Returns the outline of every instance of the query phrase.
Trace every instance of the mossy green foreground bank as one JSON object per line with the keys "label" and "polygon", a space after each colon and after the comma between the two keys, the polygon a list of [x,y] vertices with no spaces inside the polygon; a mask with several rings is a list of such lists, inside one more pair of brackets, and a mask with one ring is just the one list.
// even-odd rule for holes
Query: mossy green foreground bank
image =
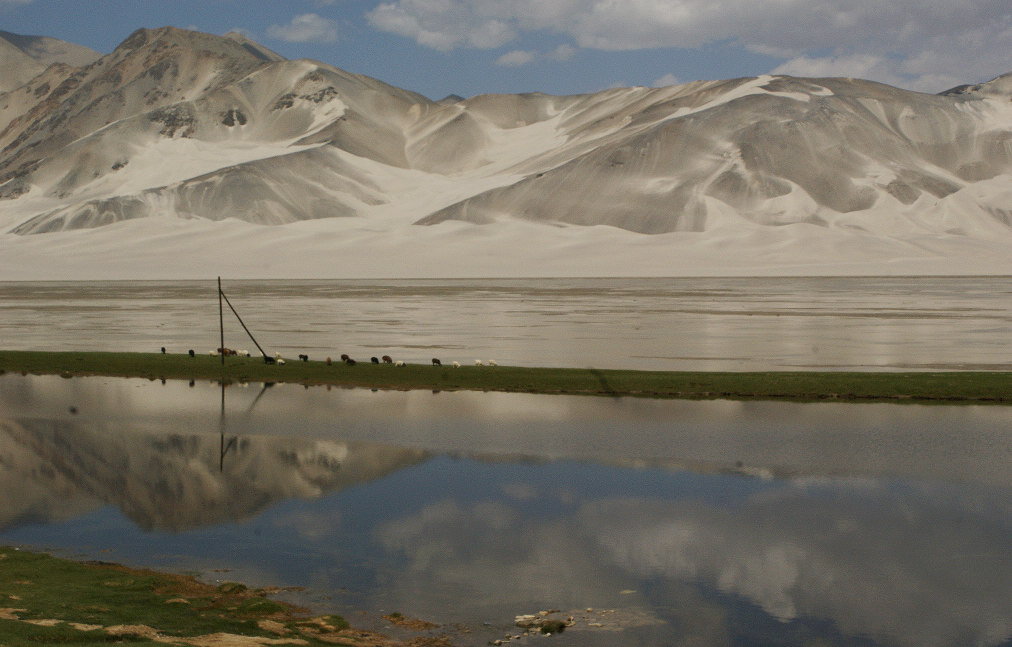
{"label": "mossy green foreground bank", "polygon": [[334,615],[310,616],[291,606],[268,599],[269,591],[249,589],[240,583],[226,583],[216,586],[202,583],[191,577],[134,569],[108,563],[82,563],[0,546],[0,646],[15,647],[44,644],[81,645],[121,644],[199,647],[256,647],[281,644],[320,646],[328,645],[389,646],[402,644],[377,634],[351,629],[343,618]]}
{"label": "mossy green foreground bank", "polygon": [[576,394],[667,398],[724,399],[946,402],[1012,404],[1012,372],[960,371],[924,372],[827,372],[809,371],[735,372],[684,372],[497,366],[443,366],[358,362],[353,365],[340,361],[288,360],[283,364],[268,364],[258,357],[220,357],[167,353],[0,351],[0,371],[73,376],[97,375],[157,379],[201,379],[246,382],[282,382],[389,389],[471,390],[557,394]]}

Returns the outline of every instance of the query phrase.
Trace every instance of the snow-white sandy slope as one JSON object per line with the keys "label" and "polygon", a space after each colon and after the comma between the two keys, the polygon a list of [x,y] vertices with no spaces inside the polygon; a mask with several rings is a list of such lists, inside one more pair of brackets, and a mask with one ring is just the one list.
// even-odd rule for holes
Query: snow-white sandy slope
{"label": "snow-white sandy slope", "polygon": [[54,66],[0,99],[0,280],[154,278],[329,278],[768,275],[975,275],[1012,273],[1012,75],[934,97],[851,79],[802,79],[768,76],[658,88],[619,88],[585,96],[503,95],[441,103],[313,61],[289,61],[239,41],[169,28],[137,31],[111,54],[85,67]]}
{"label": "snow-white sandy slope", "polygon": [[149,217],[98,228],[22,237],[7,233],[0,238],[0,275],[6,280],[209,278],[217,275],[235,278],[585,277],[611,276],[862,275],[1012,275],[1011,237],[988,239],[928,235],[893,239],[836,231],[826,232],[808,224],[788,225],[775,231],[738,228],[702,233],[674,233],[649,236],[603,226],[555,228],[531,223],[511,222],[492,227],[452,222],[434,227],[397,226],[390,221],[319,220],[276,226],[255,225],[235,220],[220,222]]}

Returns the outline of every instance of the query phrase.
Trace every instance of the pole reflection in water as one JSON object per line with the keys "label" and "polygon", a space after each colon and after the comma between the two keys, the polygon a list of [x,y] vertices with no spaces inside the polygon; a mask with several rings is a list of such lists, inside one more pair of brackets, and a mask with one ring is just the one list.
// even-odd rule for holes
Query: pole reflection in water
{"label": "pole reflection in water", "polygon": [[220,380],[221,402],[221,409],[219,421],[220,445],[220,450],[219,471],[224,472],[224,458],[229,449],[234,449],[236,445],[238,437],[234,436],[230,438],[227,445],[225,439],[225,389],[226,385],[224,380]]}
{"label": "pole reflection in water", "polygon": [[[227,453],[231,450],[237,450],[238,444],[238,436],[233,436],[226,441],[226,436],[225,389],[230,383],[222,379],[219,383],[221,387],[221,407],[219,421],[220,443],[220,452],[219,471],[224,471],[224,459]],[[261,389],[251,403],[246,411],[246,416],[249,417],[260,400],[270,387],[273,387],[275,383],[271,382],[266,382],[262,384]]]}
{"label": "pole reflection in water", "polygon": [[[472,393],[380,392],[288,386],[214,393],[171,382],[1,376],[0,403],[9,414],[0,420],[0,541],[141,565],[227,575],[251,585],[306,586],[299,601],[329,612],[401,613],[450,626],[461,622],[473,631],[453,637],[456,645],[483,645],[512,631],[513,616],[556,608],[572,614],[577,624],[551,640],[558,645],[753,644],[1003,645],[1012,635],[1012,441],[1012,409],[985,407],[699,402]],[[180,429],[206,429],[217,416],[219,433],[184,433]]]}

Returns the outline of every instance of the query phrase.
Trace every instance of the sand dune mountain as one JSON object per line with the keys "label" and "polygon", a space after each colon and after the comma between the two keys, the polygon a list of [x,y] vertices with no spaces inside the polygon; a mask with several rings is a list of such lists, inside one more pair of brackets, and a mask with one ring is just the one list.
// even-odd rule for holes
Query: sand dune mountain
{"label": "sand dune mountain", "polygon": [[[949,96],[929,96],[850,79],[761,78],[646,91],[626,108],[635,91],[610,102],[604,118],[584,124],[582,104],[569,107],[564,125],[572,142],[590,137],[595,146],[571,159],[505,187],[498,188],[439,211],[421,221],[429,225],[452,217],[482,223],[507,215],[585,225],[606,224],[650,234],[672,231],[702,231],[729,212],[761,225],[806,223],[883,231],[903,226],[896,221],[910,205],[944,199],[974,183],[1006,176],[1012,168],[1012,114],[1006,105],[989,106],[978,97],[992,95],[1010,101],[1001,79],[955,101]],[[980,211],[1006,226],[1012,223],[1012,212],[1003,201],[980,202]],[[946,224],[923,221],[916,225],[941,231],[950,229]],[[605,135],[607,121],[623,124]],[[546,194],[564,199],[544,200]]]}
{"label": "sand dune mountain", "polygon": [[[618,88],[576,97],[541,94],[450,97],[437,101],[317,61],[287,59],[237,34],[220,37],[171,28],[137,30],[110,54],[86,64],[59,62],[44,68],[20,66],[30,78],[0,97],[0,227],[17,260],[46,249],[29,234],[61,234],[60,245],[73,245],[72,233],[129,222],[192,223],[195,235],[238,237],[234,222],[295,227],[314,241],[299,253],[302,261],[357,245],[383,246],[399,257],[415,238],[458,255],[475,235],[523,254],[533,236],[542,244],[540,272],[558,273],[558,255],[616,250],[615,266],[628,268],[629,256],[653,259],[631,273],[680,273],[670,259],[690,247],[776,263],[776,246],[838,252],[840,261],[862,249],[862,259],[889,262],[911,255],[926,263],[967,254],[1000,272],[1012,231],[1012,75],[930,96],[858,79],[813,79],[773,76],[692,83],[664,88]],[[318,230],[302,232],[306,221],[324,222],[333,245],[324,248]],[[321,259],[311,271],[338,274],[354,271]],[[446,272],[482,273],[482,263],[448,265]],[[249,244],[263,250],[271,236],[257,229]],[[228,232],[195,223],[227,221]],[[627,235],[650,235],[650,243]]]}
{"label": "sand dune mountain", "polygon": [[42,36],[26,36],[0,31],[0,63],[4,72],[0,77],[0,92],[6,92],[19,87],[39,74],[52,64],[61,64],[75,66],[86,65],[100,58],[101,54],[89,48]]}

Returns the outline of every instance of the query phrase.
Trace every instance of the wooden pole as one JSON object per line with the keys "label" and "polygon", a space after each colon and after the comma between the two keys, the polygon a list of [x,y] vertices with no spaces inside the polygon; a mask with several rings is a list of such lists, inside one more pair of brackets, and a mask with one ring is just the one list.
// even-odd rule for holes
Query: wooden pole
{"label": "wooden pole", "polygon": [[224,366],[224,346],[223,323],[223,311],[222,300],[228,305],[230,309],[236,317],[242,327],[256,346],[266,361],[267,355],[251,333],[226,295],[224,295],[221,285],[221,279],[219,275],[218,280],[219,308],[219,314],[221,334],[222,363]]}
{"label": "wooden pole", "polygon": [[229,305],[230,309],[236,317],[242,327],[264,357],[267,357],[267,355],[251,333],[226,295],[225,295],[220,291],[221,296],[223,296],[226,304]]}
{"label": "wooden pole", "polygon": [[221,395],[221,406],[219,424],[220,438],[221,440],[219,470],[223,473],[223,466],[225,450],[224,432],[225,428],[225,373],[224,369],[225,361],[223,319],[223,294],[221,286],[221,278],[219,275],[218,280],[219,310],[220,340],[219,352],[221,356],[222,370],[222,375],[220,383]]}

